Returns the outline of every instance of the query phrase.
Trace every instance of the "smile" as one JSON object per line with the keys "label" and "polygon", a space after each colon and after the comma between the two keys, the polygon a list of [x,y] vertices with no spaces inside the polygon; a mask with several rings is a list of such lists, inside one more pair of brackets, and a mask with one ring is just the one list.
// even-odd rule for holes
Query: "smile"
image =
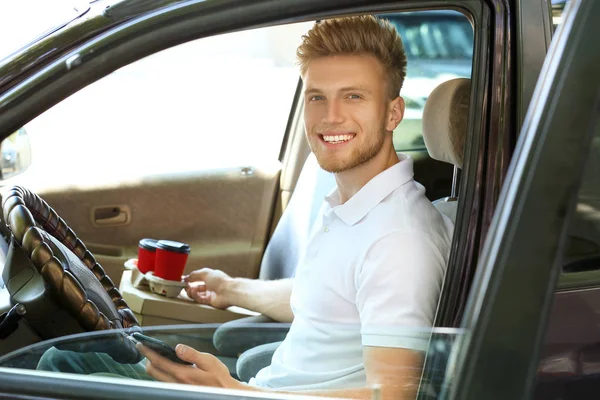
{"label": "smile", "polygon": [[345,142],[349,141],[355,137],[355,134],[350,134],[332,135],[324,134],[319,136],[327,143],[334,144],[346,143]]}

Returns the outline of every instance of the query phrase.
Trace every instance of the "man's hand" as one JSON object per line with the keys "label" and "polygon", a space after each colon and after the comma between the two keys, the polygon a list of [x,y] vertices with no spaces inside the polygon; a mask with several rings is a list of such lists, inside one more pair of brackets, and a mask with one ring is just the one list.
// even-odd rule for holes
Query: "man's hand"
{"label": "man's hand", "polygon": [[227,367],[213,355],[196,351],[188,346],[180,344],[176,347],[177,356],[181,359],[195,365],[189,366],[173,362],[161,356],[139,342],[136,347],[146,358],[146,372],[155,379],[164,382],[178,383],[234,389],[268,392],[291,393],[319,396],[342,398],[365,399],[373,399],[374,386],[379,387],[379,396],[383,399],[414,399],[418,388],[423,360],[423,356],[417,352],[410,350],[402,349],[365,347],[365,367],[367,378],[367,386],[353,389],[336,389],[312,390],[296,392],[278,391],[250,386],[232,378]]}
{"label": "man's hand", "polygon": [[203,268],[183,277],[187,284],[186,291],[189,297],[198,303],[212,306],[221,309],[236,306],[260,313],[277,321],[284,322],[291,322],[294,317],[290,305],[290,299],[292,287],[292,279],[286,279],[269,281],[257,279],[233,278],[221,271],[208,268]]}
{"label": "man's hand", "polygon": [[187,284],[186,291],[189,297],[198,303],[212,306],[220,309],[224,309],[233,305],[232,301],[228,297],[225,291],[225,285],[233,279],[224,272],[207,268],[194,271],[183,278]]}
{"label": "man's hand", "polygon": [[231,377],[228,368],[219,360],[211,354],[199,352],[187,346],[181,344],[177,345],[176,350],[178,357],[183,360],[195,364],[191,366],[182,365],[171,361],[166,358],[159,355],[155,352],[142,344],[137,344],[136,347],[147,359],[146,366],[146,370],[149,375],[158,380],[165,382],[189,384],[234,389],[242,389],[245,385]]}

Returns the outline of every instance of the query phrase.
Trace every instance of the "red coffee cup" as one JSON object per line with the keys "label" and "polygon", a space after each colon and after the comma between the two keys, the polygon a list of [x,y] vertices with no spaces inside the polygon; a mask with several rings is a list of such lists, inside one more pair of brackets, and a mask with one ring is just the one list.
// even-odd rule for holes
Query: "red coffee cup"
{"label": "red coffee cup", "polygon": [[167,240],[159,240],[156,245],[156,254],[154,276],[167,280],[177,281],[181,281],[181,279],[190,250],[190,246],[188,244]]}
{"label": "red coffee cup", "polygon": [[157,240],[148,238],[145,238],[139,241],[138,250],[138,260],[137,267],[139,271],[145,274],[150,271],[154,271],[155,267],[155,257]]}

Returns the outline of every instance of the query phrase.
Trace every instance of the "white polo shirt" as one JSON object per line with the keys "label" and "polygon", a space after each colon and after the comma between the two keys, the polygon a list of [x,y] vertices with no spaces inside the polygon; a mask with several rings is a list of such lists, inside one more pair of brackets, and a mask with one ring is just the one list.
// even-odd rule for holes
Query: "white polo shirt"
{"label": "white polo shirt", "polygon": [[300,390],[363,387],[366,383],[362,351],[364,346],[393,347],[426,350],[428,338],[423,332],[432,326],[451,243],[453,224],[447,217],[441,215],[426,197],[424,187],[413,180],[413,160],[407,156],[401,156],[401,161],[375,177],[344,204],[340,204],[337,190],[328,196],[315,222],[306,251],[297,268],[290,301],[294,316],[289,333],[274,355],[270,366],[262,369],[250,383],[258,386],[289,390]]}

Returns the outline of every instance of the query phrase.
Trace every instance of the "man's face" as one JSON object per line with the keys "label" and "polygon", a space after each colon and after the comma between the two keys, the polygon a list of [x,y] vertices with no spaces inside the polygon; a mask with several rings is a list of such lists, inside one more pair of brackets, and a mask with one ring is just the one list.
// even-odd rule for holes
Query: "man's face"
{"label": "man's face", "polygon": [[306,89],[304,97],[305,105],[304,115],[307,140],[321,167],[327,171],[337,173],[349,170],[370,160],[383,150],[387,141],[391,142],[391,133],[397,124],[390,124],[389,119],[391,103],[388,97],[388,85],[383,66],[373,55],[335,55],[312,60],[305,74],[304,79]]}

